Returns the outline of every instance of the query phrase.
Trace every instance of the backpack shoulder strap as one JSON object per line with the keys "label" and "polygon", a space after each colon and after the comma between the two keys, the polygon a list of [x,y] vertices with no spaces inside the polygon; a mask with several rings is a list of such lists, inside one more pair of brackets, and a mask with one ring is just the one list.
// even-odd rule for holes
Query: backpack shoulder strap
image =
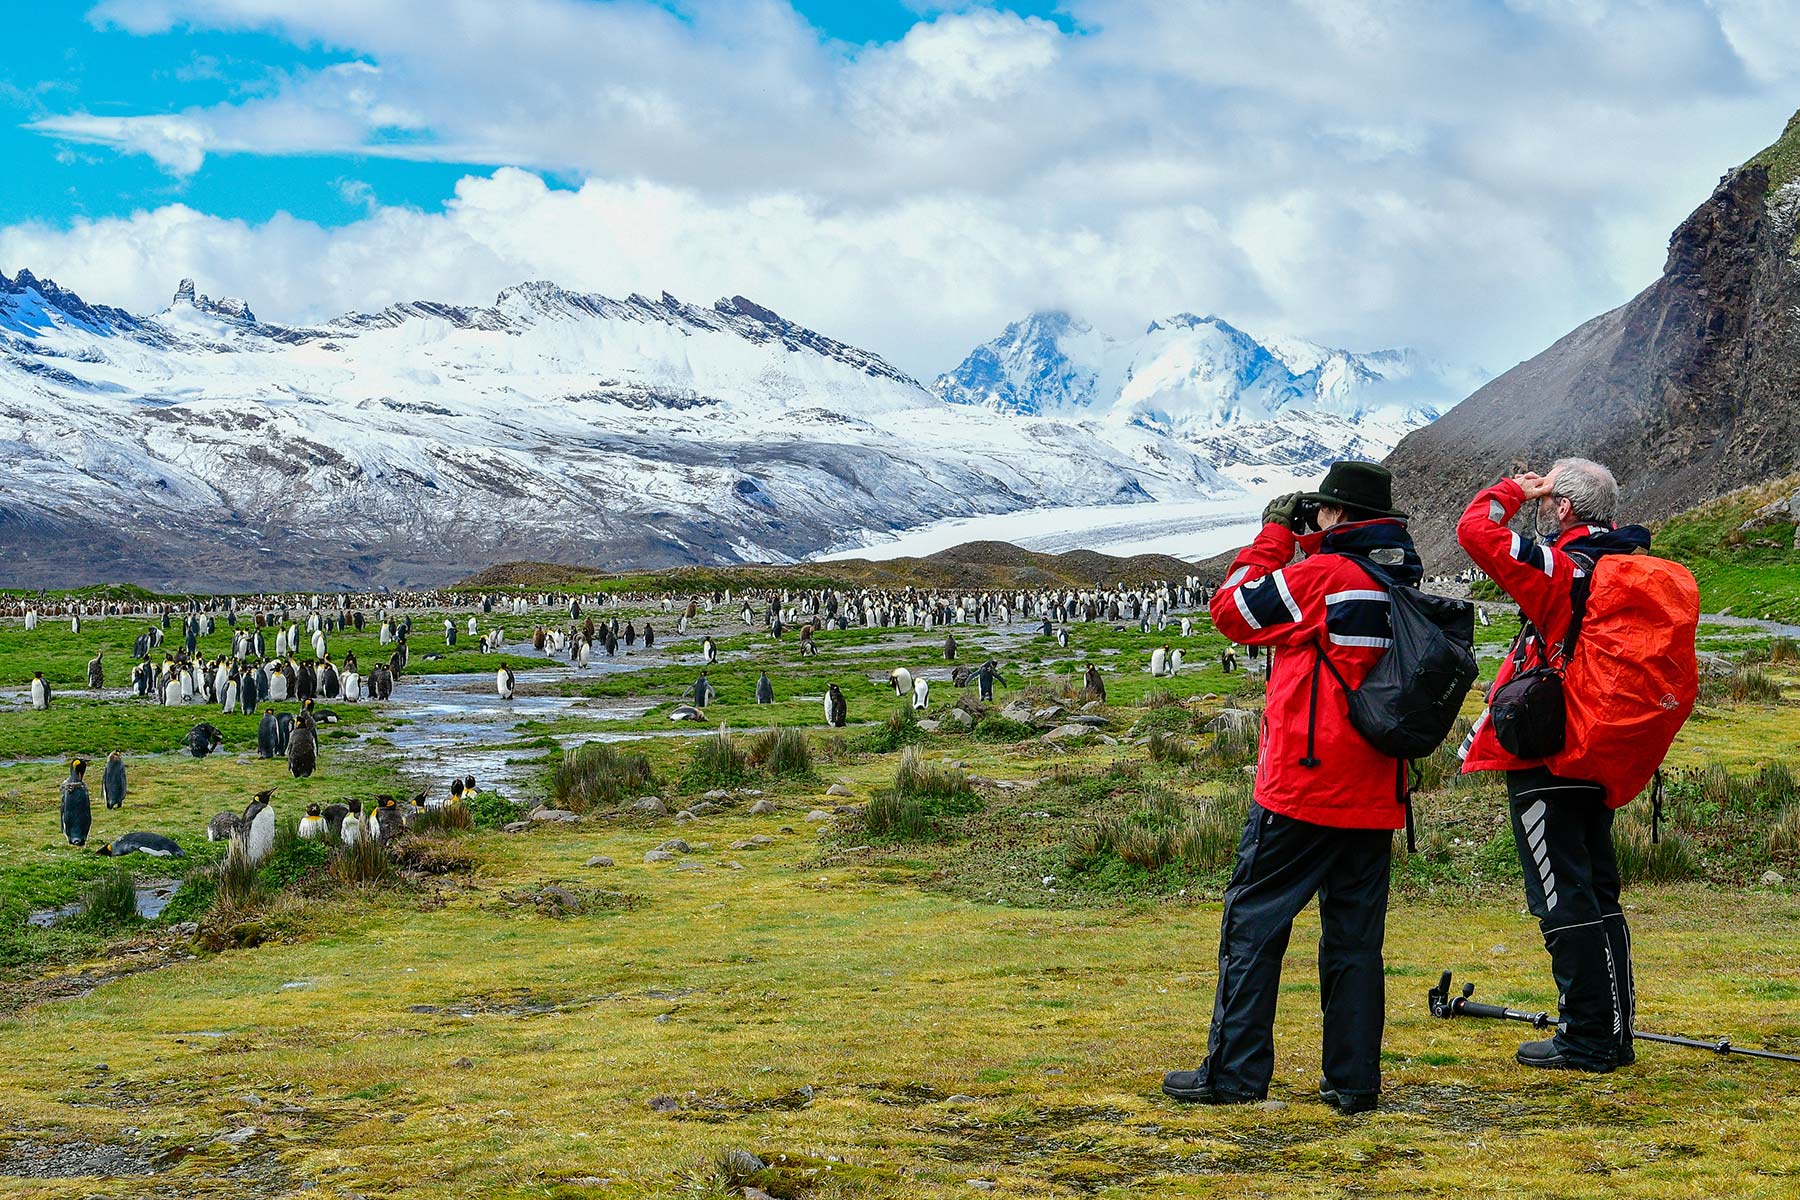
{"label": "backpack shoulder strap", "polygon": [[1595,564],[1590,561],[1585,570],[1578,572],[1572,583],[1571,594],[1572,617],[1561,648],[1562,659],[1566,662],[1572,658],[1583,626],[1589,601]]}

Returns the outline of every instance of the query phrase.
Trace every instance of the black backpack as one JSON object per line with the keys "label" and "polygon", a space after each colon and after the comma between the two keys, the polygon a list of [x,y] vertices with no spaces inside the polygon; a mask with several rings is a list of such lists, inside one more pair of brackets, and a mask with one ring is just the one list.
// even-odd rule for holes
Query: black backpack
{"label": "black backpack", "polygon": [[1456,724],[1465,698],[1480,673],[1473,651],[1475,607],[1469,602],[1433,595],[1395,581],[1375,564],[1359,556],[1349,556],[1389,592],[1392,643],[1358,687],[1350,688],[1319,644],[1315,643],[1314,686],[1307,755],[1300,765],[1311,767],[1320,765],[1313,753],[1313,724],[1316,717],[1318,668],[1322,664],[1346,691],[1350,723],[1381,754],[1397,759],[1397,793],[1401,803],[1407,805],[1408,849],[1412,849],[1412,817],[1405,762],[1429,755],[1441,745]]}

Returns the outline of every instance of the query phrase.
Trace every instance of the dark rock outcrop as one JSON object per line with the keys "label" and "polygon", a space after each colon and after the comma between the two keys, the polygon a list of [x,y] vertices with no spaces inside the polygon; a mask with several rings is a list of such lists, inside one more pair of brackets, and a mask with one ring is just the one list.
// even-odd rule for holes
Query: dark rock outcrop
{"label": "dark rock outcrop", "polygon": [[1796,114],[1780,141],[1722,179],[1715,192],[1674,231],[1662,277],[1625,305],[1585,323],[1540,354],[1491,381],[1438,421],[1407,436],[1386,461],[1395,472],[1398,503],[1413,513],[1420,550],[1434,567],[1453,567],[1462,560],[1454,541],[1453,523],[1475,490],[1522,467],[1543,471],[1559,456],[1581,455],[1609,464],[1622,484],[1622,517],[1636,521],[1660,518],[1731,490],[1800,468],[1800,244],[1795,237],[1800,204],[1800,114]]}

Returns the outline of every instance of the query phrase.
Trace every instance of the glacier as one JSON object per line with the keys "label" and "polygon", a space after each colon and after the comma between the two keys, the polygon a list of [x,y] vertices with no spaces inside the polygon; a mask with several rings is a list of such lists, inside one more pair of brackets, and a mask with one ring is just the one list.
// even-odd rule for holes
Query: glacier
{"label": "glacier", "polygon": [[166,308],[144,316],[92,303],[25,270],[0,279],[0,573],[11,587],[126,580],[186,591],[437,585],[497,561],[531,559],[638,568],[750,560],[787,561],[948,519],[1056,506],[1193,502],[1243,495],[1205,449],[1151,423],[1092,421],[951,403],[874,354],[829,338],[738,296],[702,308],[668,296],[613,299],[536,281],[505,289],[489,307],[415,301],[306,326],[261,321],[243,299],[212,300],[185,279]]}

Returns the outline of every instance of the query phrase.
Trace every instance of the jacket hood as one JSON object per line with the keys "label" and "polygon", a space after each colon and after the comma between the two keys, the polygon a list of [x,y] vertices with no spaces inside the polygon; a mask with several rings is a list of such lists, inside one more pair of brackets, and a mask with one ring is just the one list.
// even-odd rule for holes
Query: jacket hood
{"label": "jacket hood", "polygon": [[1556,546],[1563,551],[1595,560],[1610,554],[1627,554],[1650,550],[1651,536],[1649,529],[1639,525],[1619,527],[1591,524],[1570,529],[1557,540]]}
{"label": "jacket hood", "polygon": [[1325,532],[1308,534],[1298,539],[1299,546],[1307,554],[1341,554],[1368,560],[1400,586],[1417,586],[1423,579],[1422,563],[1405,522],[1394,519],[1378,519],[1335,526]]}

